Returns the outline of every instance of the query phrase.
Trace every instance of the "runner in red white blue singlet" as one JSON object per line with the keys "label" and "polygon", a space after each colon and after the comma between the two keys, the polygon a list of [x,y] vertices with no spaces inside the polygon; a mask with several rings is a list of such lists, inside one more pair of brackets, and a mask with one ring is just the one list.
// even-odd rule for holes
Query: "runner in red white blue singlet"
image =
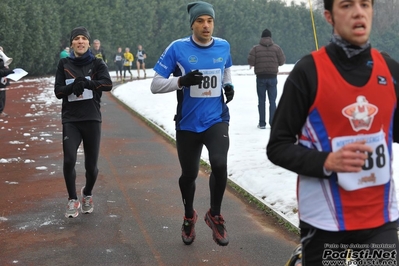
{"label": "runner in red white blue singlet", "polygon": [[[298,174],[297,193],[302,246],[301,257],[303,265],[338,265],[336,261],[359,263],[346,265],[383,265],[375,263],[391,263],[397,265],[396,255],[399,251],[397,230],[398,210],[392,164],[393,142],[399,142],[399,112],[397,108],[399,93],[399,64],[388,56],[383,56],[375,49],[371,48],[369,41],[373,12],[373,0],[324,0],[326,21],[333,26],[334,32],[331,43],[299,60],[288,77],[284,86],[284,90],[276,111],[267,148],[267,155],[271,162]],[[291,259],[289,265],[296,265],[297,261]]]}
{"label": "runner in red white blue singlet", "polygon": [[[367,144],[375,147],[373,154],[359,173],[334,173],[327,179],[318,179],[300,174],[298,188],[298,197],[300,208],[300,219],[319,228],[332,231],[365,229],[380,226],[398,217],[394,186],[391,178],[392,136],[391,137],[393,111],[396,105],[396,96],[391,76],[383,58],[376,50],[372,50],[374,64],[369,81],[361,88],[347,83],[342,77],[329,58],[324,48],[312,54],[317,71],[318,84],[316,97],[313,104],[310,108],[307,120],[302,129],[299,140],[300,144],[306,147],[328,152],[340,149],[343,145],[360,140],[367,140]],[[364,117],[358,117],[356,109],[361,103],[368,112]],[[357,102],[358,98],[363,99],[362,103]],[[375,178],[366,179],[374,174]]]}

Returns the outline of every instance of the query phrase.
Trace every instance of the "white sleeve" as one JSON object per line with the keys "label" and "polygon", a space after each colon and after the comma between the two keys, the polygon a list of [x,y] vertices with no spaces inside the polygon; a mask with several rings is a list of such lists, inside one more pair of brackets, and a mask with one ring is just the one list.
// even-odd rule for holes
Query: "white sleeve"
{"label": "white sleeve", "polygon": [[229,67],[230,68],[226,68],[224,71],[223,84],[232,84],[231,72],[231,68]]}
{"label": "white sleeve", "polygon": [[178,79],[181,77],[172,77],[168,79],[163,77],[157,73],[155,72],[151,85],[151,91],[153,94],[170,92],[183,89],[178,87]]}

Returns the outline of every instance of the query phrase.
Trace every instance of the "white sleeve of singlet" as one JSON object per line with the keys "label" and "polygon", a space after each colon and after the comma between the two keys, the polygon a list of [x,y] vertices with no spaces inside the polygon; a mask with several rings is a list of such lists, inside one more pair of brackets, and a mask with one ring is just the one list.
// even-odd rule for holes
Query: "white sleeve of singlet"
{"label": "white sleeve of singlet", "polygon": [[226,68],[224,71],[223,84],[232,84],[231,72],[231,68],[229,67],[230,68]]}
{"label": "white sleeve of singlet", "polygon": [[153,94],[170,92],[183,89],[178,87],[178,79],[181,77],[175,77],[165,78],[155,72],[151,85],[151,91]]}

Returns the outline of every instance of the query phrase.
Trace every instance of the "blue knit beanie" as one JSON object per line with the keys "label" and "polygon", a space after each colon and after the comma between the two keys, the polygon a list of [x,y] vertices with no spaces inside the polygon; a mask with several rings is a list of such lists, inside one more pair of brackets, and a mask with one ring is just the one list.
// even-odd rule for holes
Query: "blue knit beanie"
{"label": "blue knit beanie", "polygon": [[202,15],[208,15],[212,17],[213,18],[215,18],[215,13],[212,5],[206,2],[200,1],[196,1],[198,2],[193,2],[188,4],[187,6],[187,10],[189,15],[190,22],[190,26],[192,26],[192,25],[197,18]]}

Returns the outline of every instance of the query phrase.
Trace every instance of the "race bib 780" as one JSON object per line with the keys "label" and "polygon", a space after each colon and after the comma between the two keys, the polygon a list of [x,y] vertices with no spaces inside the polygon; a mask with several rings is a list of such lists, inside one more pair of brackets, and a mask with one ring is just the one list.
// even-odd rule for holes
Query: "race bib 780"
{"label": "race bib 780", "polygon": [[221,69],[211,69],[201,70],[202,69],[198,70],[203,73],[203,79],[201,84],[199,85],[194,85],[190,86],[190,96],[195,98],[218,97],[221,95],[221,88],[222,84]]}

